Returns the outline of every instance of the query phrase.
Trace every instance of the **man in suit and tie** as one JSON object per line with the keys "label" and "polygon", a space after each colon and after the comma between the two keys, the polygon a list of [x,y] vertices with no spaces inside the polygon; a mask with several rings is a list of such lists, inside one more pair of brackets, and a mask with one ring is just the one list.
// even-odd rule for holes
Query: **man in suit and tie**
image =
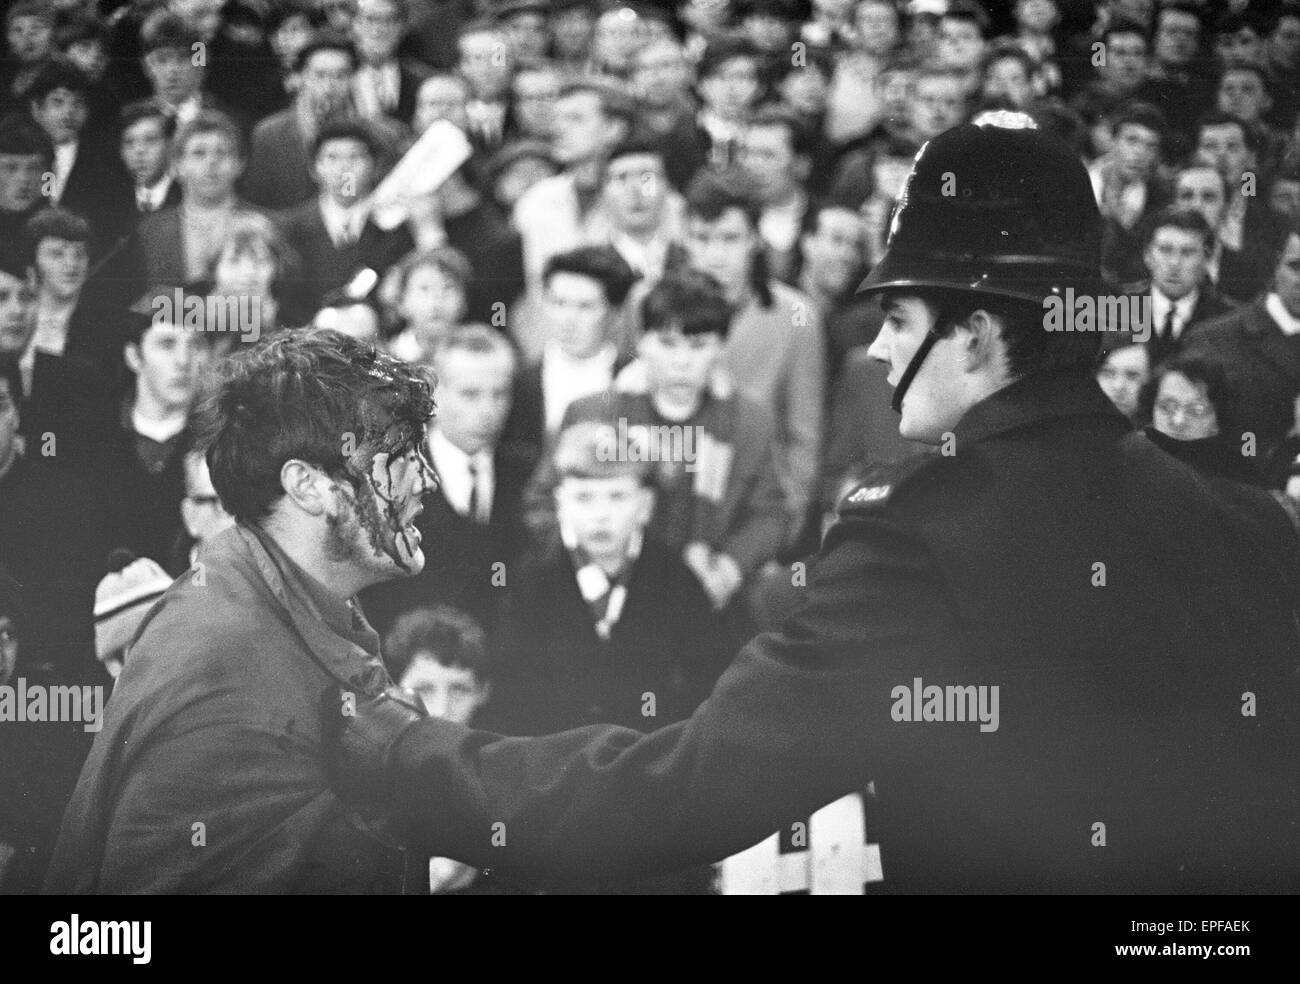
{"label": "man in suit and tie", "polygon": [[1144,286],[1129,293],[1149,296],[1152,332],[1149,347],[1153,365],[1177,353],[1182,338],[1190,326],[1227,314],[1233,306],[1218,295],[1207,275],[1207,265],[1214,251],[1215,234],[1201,213],[1187,208],[1165,207],[1153,214],[1146,225],[1143,246],[1143,257],[1150,279]]}
{"label": "man in suit and tie", "polygon": [[471,613],[491,634],[508,576],[508,568],[522,545],[522,494],[529,470],[526,462],[499,442],[510,406],[517,356],[503,335],[483,325],[471,325],[451,331],[436,346],[431,360],[438,379],[438,415],[428,429],[427,451],[440,479],[437,491],[426,498],[424,513],[415,521],[424,542],[438,546],[426,556],[425,571],[413,577],[377,585],[362,594],[365,612],[382,635],[403,611],[442,602]]}
{"label": "man in suit and tie", "polygon": [[47,190],[49,203],[82,214],[91,224],[91,254],[96,257],[104,255],[132,223],[129,184],[116,159],[105,146],[85,137],[89,118],[88,99],[91,87],[89,79],[69,61],[50,61],[39,72],[25,93],[28,109],[34,122],[44,131],[54,145],[53,181]]}
{"label": "man in suit and tie", "polygon": [[181,200],[180,186],[173,178],[169,165],[171,141],[175,134],[175,121],[156,100],[146,99],[127,104],[120,113],[121,134],[119,148],[122,161],[132,180],[136,220],[146,215],[179,205]]}
{"label": "man in suit and tie", "polygon": [[303,300],[314,310],[328,293],[346,284],[359,269],[371,268],[381,275],[416,245],[407,223],[385,232],[373,221],[367,199],[373,188],[380,149],[377,136],[365,121],[342,120],[323,126],[316,137],[313,154],[314,176],[319,189],[318,196],[287,212],[280,219],[281,230],[302,261],[305,274],[302,286]]}
{"label": "man in suit and tie", "polygon": [[501,146],[504,137],[510,86],[514,72],[514,55],[506,33],[492,21],[480,20],[466,25],[461,29],[457,44],[458,54],[457,70],[469,83],[472,95],[467,105],[469,134],[477,149],[489,153]]}
{"label": "man in suit and tie", "polygon": [[249,201],[269,209],[287,209],[298,205],[316,195],[311,153],[315,138],[322,124],[348,109],[353,75],[357,67],[356,52],[350,41],[340,35],[320,34],[310,40],[298,53],[295,64],[299,87],[293,105],[260,121],[253,130],[250,145],[250,162],[243,190]]}
{"label": "man in suit and tie", "polygon": [[207,60],[194,57],[203,43],[200,36],[187,27],[183,20],[166,11],[158,11],[146,20],[140,31],[143,54],[142,64],[153,94],[168,115],[174,118],[178,127],[195,119],[203,110],[218,110],[229,113],[230,109],[203,90],[207,72]]}
{"label": "man in suit and tie", "polygon": [[178,128],[172,149],[172,167],[175,181],[181,185],[181,205],[144,215],[137,225],[133,243],[127,247],[125,262],[135,288],[131,297],[137,297],[149,286],[160,284],[185,284],[210,277],[229,219],[250,208],[236,194],[235,185],[246,164],[242,134],[234,122],[222,112],[206,110]]}
{"label": "man in suit and tie", "polygon": [[408,10],[405,0],[359,0],[352,23],[352,34],[360,63],[353,80],[354,101],[359,114],[367,118],[388,116],[410,125],[414,115],[417,92],[420,84],[430,73],[428,68],[415,61],[399,59],[396,52],[408,25]]}
{"label": "man in suit and tie", "polygon": [[1274,269],[1271,289],[1249,305],[1241,307],[1218,319],[1191,327],[1183,342],[1182,353],[1206,358],[1223,366],[1238,403],[1236,416],[1244,434],[1254,434],[1254,453],[1263,461],[1282,442],[1294,424],[1296,399],[1300,394],[1300,225],[1292,225]]}

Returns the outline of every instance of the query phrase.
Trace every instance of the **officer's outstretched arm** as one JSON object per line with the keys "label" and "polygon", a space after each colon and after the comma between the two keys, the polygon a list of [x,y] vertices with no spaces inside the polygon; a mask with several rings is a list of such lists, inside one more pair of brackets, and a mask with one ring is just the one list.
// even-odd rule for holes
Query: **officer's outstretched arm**
{"label": "officer's outstretched arm", "polygon": [[[745,847],[846,792],[861,788],[881,757],[913,754],[890,715],[892,688],[932,669],[958,638],[950,606],[927,552],[881,515],[843,520],[833,532],[807,588],[808,600],[780,634],[764,634],[747,645],[691,719],[649,734],[598,725],[538,738],[506,738],[433,720],[390,720],[345,756],[344,771],[357,778],[368,769],[383,769],[383,796],[417,848],[483,866],[546,878],[571,873],[631,874],[713,861]],[[367,727],[365,709],[348,727]]]}

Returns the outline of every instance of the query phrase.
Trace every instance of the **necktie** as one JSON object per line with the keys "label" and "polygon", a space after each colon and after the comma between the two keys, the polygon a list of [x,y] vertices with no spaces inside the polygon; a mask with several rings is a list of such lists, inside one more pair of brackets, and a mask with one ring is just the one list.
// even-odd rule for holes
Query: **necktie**
{"label": "necktie", "polygon": [[1172,342],[1174,338],[1175,320],[1175,310],[1172,304],[1168,310],[1161,329],[1161,340],[1166,343]]}
{"label": "necktie", "polygon": [[468,518],[475,522],[479,522],[478,470],[472,458],[468,463],[468,470],[470,481],[470,491],[467,512]]}

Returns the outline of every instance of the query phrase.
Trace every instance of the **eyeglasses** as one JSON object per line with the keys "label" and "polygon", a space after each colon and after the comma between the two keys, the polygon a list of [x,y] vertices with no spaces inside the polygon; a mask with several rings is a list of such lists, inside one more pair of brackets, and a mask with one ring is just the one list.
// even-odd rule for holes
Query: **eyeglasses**
{"label": "eyeglasses", "polygon": [[1176,400],[1166,398],[1156,402],[1154,406],[1155,411],[1163,415],[1171,418],[1180,414],[1192,420],[1202,421],[1214,415],[1215,411],[1212,405],[1204,402],[1200,402],[1183,404]]}

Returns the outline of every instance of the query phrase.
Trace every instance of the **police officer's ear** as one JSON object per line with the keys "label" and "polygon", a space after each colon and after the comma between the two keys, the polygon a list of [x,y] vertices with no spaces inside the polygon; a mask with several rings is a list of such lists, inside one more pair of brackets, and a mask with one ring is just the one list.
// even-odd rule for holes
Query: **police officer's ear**
{"label": "police officer's ear", "polygon": [[955,325],[953,337],[961,347],[961,359],[963,370],[969,373],[1001,368],[1005,355],[1001,321],[985,309],[978,308]]}

